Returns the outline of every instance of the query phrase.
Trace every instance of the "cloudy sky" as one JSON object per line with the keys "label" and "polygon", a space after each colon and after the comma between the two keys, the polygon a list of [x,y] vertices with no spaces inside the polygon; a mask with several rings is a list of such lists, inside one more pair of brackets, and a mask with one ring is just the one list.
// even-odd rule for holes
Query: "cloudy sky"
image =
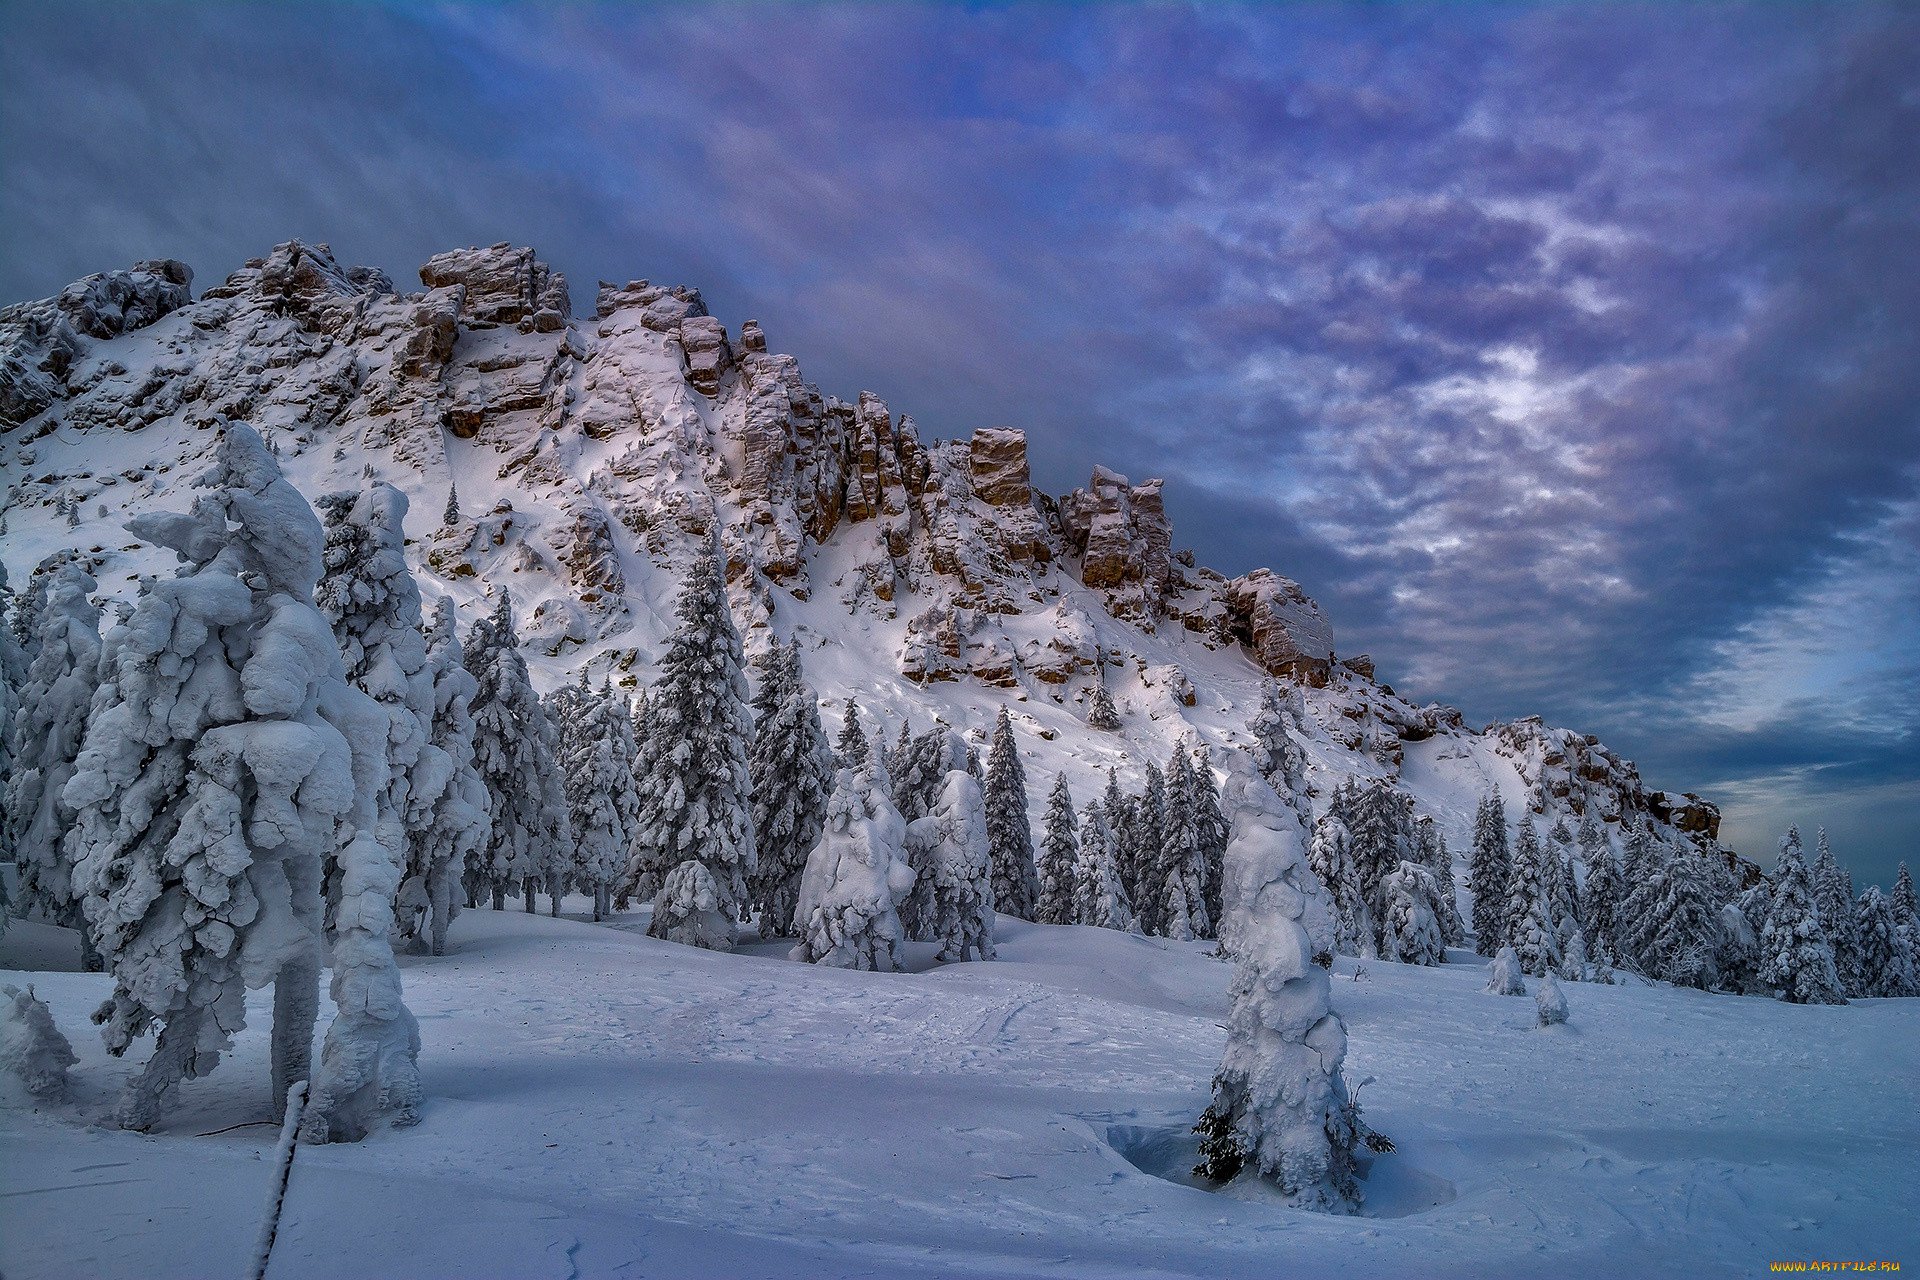
{"label": "cloudy sky", "polygon": [[534,244],[589,302],[596,278],[692,282],[730,326],[751,315],[830,393],[872,388],[941,436],[996,422],[1029,429],[1039,481],[1056,491],[1082,481],[1092,462],[1167,478],[1177,537],[1228,572],[1267,563],[1300,580],[1330,611],[1344,652],[1368,651],[1402,692],[1458,703],[1474,721],[1533,713],[1602,735],[1659,785],[1700,790],[1727,808],[1726,839],[1764,858],[1787,821],[1826,826],[1864,883],[1920,848],[1920,9],[1895,5],[1346,7],[618,7],[0,6],[0,300],[44,295],[85,273],[164,254],[189,261],[203,287],[280,240],[305,237],[404,280],[433,251],[501,240]]}

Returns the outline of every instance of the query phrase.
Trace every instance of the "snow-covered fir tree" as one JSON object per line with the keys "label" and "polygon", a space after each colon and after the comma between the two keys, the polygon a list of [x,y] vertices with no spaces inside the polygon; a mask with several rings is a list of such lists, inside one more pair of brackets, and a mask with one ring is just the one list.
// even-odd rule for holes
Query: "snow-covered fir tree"
{"label": "snow-covered fir tree", "polygon": [[142,514],[128,523],[134,535],[175,551],[183,563],[173,577],[144,579],[129,617],[110,631],[79,757],[63,797],[76,813],[68,838],[75,889],[115,986],[97,1015],[110,1053],[121,1055],[144,1033],[159,1032],[154,1054],[126,1086],[114,1117],[124,1128],[147,1129],[162,1116],[178,1082],[210,1073],[245,1021],[245,990],[274,984],[273,1098],[308,1075],[318,996],[322,862],[360,835],[385,763],[374,706],[349,685],[327,621],[311,601],[321,570],[321,524],[249,426],[228,423],[190,513]]}
{"label": "snow-covered fir tree", "polygon": [[1342,954],[1358,956],[1371,945],[1372,931],[1371,916],[1360,896],[1349,853],[1349,833],[1338,812],[1331,809],[1315,823],[1308,853],[1310,868],[1328,895],[1335,917],[1335,949]]}
{"label": "snow-covered fir tree", "polygon": [[717,555],[709,549],[694,564],[677,604],[676,621],[649,696],[648,738],[639,749],[639,844],[644,864],[660,870],[666,877],[655,900],[649,936],[722,951],[733,947],[732,926],[747,914],[748,882],[756,864],[748,754],[753,729],[740,638],[733,621]]}
{"label": "snow-covered fir tree", "polygon": [[1002,706],[997,719],[988,760],[985,793],[985,810],[992,868],[995,909],[1024,920],[1034,920],[1039,889],[1023,768],[1008,711]]}
{"label": "snow-covered fir tree", "polygon": [[1127,811],[1128,821],[1120,835],[1122,855],[1132,870],[1126,874],[1136,911],[1145,933],[1164,936],[1168,903],[1163,858],[1166,812],[1165,775],[1156,763],[1148,762],[1144,788],[1138,796],[1132,797]]}
{"label": "snow-covered fir tree", "polygon": [[1384,881],[1403,861],[1422,862],[1423,846],[1414,824],[1412,799],[1386,781],[1373,781],[1362,787],[1347,787],[1344,800],[1335,802],[1349,833],[1348,850],[1359,900],[1373,920],[1372,945],[1379,947],[1385,911]]}
{"label": "snow-covered fir tree", "polygon": [[1515,948],[1510,944],[1503,944],[1487,967],[1489,977],[1485,989],[1494,994],[1506,996],[1524,996],[1526,992],[1523,976],[1523,968]]}
{"label": "snow-covered fir tree", "polygon": [[1476,814],[1468,867],[1473,900],[1471,915],[1477,953],[1490,957],[1509,942],[1506,900],[1512,877],[1511,860],[1503,802],[1496,787],[1483,796]]}
{"label": "snow-covered fir tree", "polygon": [[1858,948],[1859,983],[1853,994],[1865,997],[1899,997],[1920,994],[1920,978],[1915,971],[1915,958],[1905,936],[1896,924],[1892,907],[1878,886],[1870,886],[1857,900],[1854,921],[1854,930]]}
{"label": "snow-covered fir tree", "polygon": [[1101,802],[1095,801],[1086,806],[1081,822],[1079,851],[1074,874],[1074,923],[1135,933],[1140,931],[1120,874],[1114,836]]}
{"label": "snow-covered fir tree", "polygon": [[1305,738],[1304,707],[1299,690],[1291,685],[1283,690],[1278,682],[1270,679],[1262,684],[1260,706],[1247,727],[1254,741],[1252,753],[1256,767],[1281,798],[1304,812],[1306,796],[1306,756],[1296,737]]}
{"label": "snow-covered fir tree", "polygon": [[1124,726],[1103,679],[1093,687],[1087,720],[1089,728],[1104,732],[1118,732]]}
{"label": "snow-covered fir tree", "polygon": [[1710,988],[1719,978],[1714,964],[1719,942],[1718,916],[1708,896],[1703,858],[1684,849],[1675,851],[1629,899],[1629,911],[1636,923],[1631,935],[1636,963],[1644,975],[1682,986]]}
{"label": "snow-covered fir tree", "polygon": [[96,584],[79,562],[67,561],[48,580],[33,613],[32,655],[12,720],[9,772],[4,783],[5,812],[0,851],[10,851],[19,866],[19,890],[14,910],[38,910],[55,923],[77,929],[85,967],[97,971],[101,966],[74,888],[66,838],[75,816],[62,791],[73,774],[98,678],[101,647],[99,610],[88,599]]}
{"label": "snow-covered fir tree", "polygon": [[1158,887],[1163,902],[1162,930],[1167,936],[1182,940],[1208,936],[1213,931],[1205,912],[1204,889],[1205,871],[1199,826],[1197,783],[1185,749],[1176,745],[1166,772],[1166,797],[1159,857],[1154,865],[1152,883]]}
{"label": "snow-covered fir tree", "polygon": [[1360,1140],[1359,1124],[1342,1073],[1347,1030],[1331,1005],[1328,973],[1311,959],[1320,948],[1306,919],[1310,903],[1324,899],[1307,866],[1299,817],[1249,765],[1233,769],[1226,788],[1226,806],[1234,827],[1226,858],[1226,937],[1235,966],[1230,985],[1226,1051],[1212,1086],[1212,1102],[1196,1127],[1203,1136],[1197,1173],[1218,1181],[1248,1170],[1272,1181],[1296,1206],[1333,1211],[1354,1211],[1361,1201],[1353,1153]]}
{"label": "snow-covered fir tree", "polygon": [[1215,936],[1223,914],[1222,894],[1225,850],[1230,836],[1230,828],[1221,808],[1220,795],[1209,751],[1203,746],[1195,749],[1193,756],[1195,791],[1194,821],[1200,836],[1200,855],[1204,871],[1203,900]]}
{"label": "snow-covered fir tree", "polygon": [[[477,905],[481,895],[490,896],[494,909],[503,909],[507,898],[531,894],[545,873],[547,852],[560,841],[566,819],[565,795],[557,758],[558,738],[543,702],[535,692],[519,645],[509,597],[503,591],[490,618],[476,622],[467,636],[463,657],[478,686],[472,702],[475,767],[488,792],[491,819],[487,841],[476,857],[470,858],[466,878],[469,906]],[[529,895],[525,905],[530,912],[537,906]]]}
{"label": "snow-covered fir tree", "polygon": [[322,575],[314,597],[331,625],[349,683],[366,696],[357,737],[373,745],[354,754],[356,797],[350,820],[354,830],[325,868],[334,926],[333,969],[330,990],[336,1009],[302,1121],[301,1134],[306,1141],[359,1140],[383,1114],[400,1127],[417,1122],[419,1034],[416,1021],[405,1005],[393,947],[397,900],[406,865],[410,832],[425,829],[452,765],[429,739],[435,694],[423,636],[420,591],[404,559],[406,497],[390,485],[375,483],[355,495],[322,499],[327,522]]}
{"label": "snow-covered fir tree", "polygon": [[1556,819],[1543,846],[1543,853],[1547,862],[1547,882],[1549,909],[1563,953],[1573,937],[1580,931],[1577,880],[1574,864],[1574,836],[1563,816]]}
{"label": "snow-covered fir tree", "polygon": [[479,685],[465,665],[451,598],[438,598],[425,634],[427,669],[431,681],[433,705],[427,740],[446,758],[447,772],[437,791],[427,780],[415,779],[415,786],[431,796],[431,812],[425,824],[410,831],[407,872],[400,891],[399,912],[402,935],[425,944],[432,955],[444,954],[447,931],[460,906],[460,880],[469,860],[484,855],[490,824],[490,797],[475,762],[473,704]]}
{"label": "snow-covered fir tree", "polygon": [[925,925],[928,937],[942,945],[938,956],[941,961],[994,960],[993,928],[995,911],[984,799],[979,783],[962,769],[950,770],[932,812],[914,823],[931,852],[930,865],[932,897]]}
{"label": "snow-covered fir tree", "polygon": [[[1582,828],[1581,841],[1585,853],[1587,876],[1581,898],[1582,929],[1595,956],[1603,943],[1611,955],[1617,955],[1619,946],[1618,920],[1626,888],[1609,841],[1588,823]],[[1589,844],[1588,830],[1593,830],[1598,839]]]}
{"label": "snow-covered fir tree", "polygon": [[794,960],[848,968],[889,971],[897,968],[897,947],[906,935],[897,911],[915,885],[904,851],[906,825],[893,805],[879,753],[868,752],[843,764],[837,773],[827,807],[822,836],[811,851],[800,881],[794,926],[800,941],[790,955]]}
{"label": "snow-covered fir tree", "polygon": [[1772,897],[1759,937],[1762,981],[1781,999],[1796,1003],[1845,1004],[1845,997],[1805,862],[1798,830],[1791,827],[1782,841],[1779,859],[1771,879]]}
{"label": "snow-covered fir tree", "polygon": [[1559,941],[1548,901],[1546,856],[1530,816],[1522,820],[1512,859],[1512,873],[1507,896],[1505,930],[1526,974],[1538,976],[1559,968],[1561,960]]}
{"label": "snow-covered fir tree", "polygon": [[[902,819],[908,823],[905,845],[907,859],[915,877],[912,891],[898,908],[906,938],[917,941],[934,940],[936,923],[934,900],[937,878],[939,825],[925,820],[934,808],[945,785],[947,774],[956,771],[964,773],[965,745],[953,731],[938,723],[928,732],[910,741],[906,748],[895,753],[914,770],[917,778],[936,777],[939,784],[920,803],[924,810],[910,821],[903,810]],[[891,789],[897,808],[904,791],[896,780]],[[924,783],[916,783],[915,791],[923,789]]]}
{"label": "snow-covered fir tree", "polygon": [[945,785],[946,774],[954,770],[966,771],[966,744],[946,725],[937,722],[932,728],[896,746],[889,756],[888,767],[893,773],[893,801],[905,820],[911,822],[930,813]]}
{"label": "snow-covered fir tree", "polygon": [[1564,993],[1554,975],[1550,973],[1542,976],[1535,992],[1537,1011],[1537,1025],[1542,1028],[1565,1024],[1569,1015],[1568,1005]]}
{"label": "snow-covered fir tree", "polygon": [[757,866],[750,880],[751,904],[764,937],[782,934],[793,924],[801,876],[823,828],[828,797],[835,782],[835,757],[819,717],[818,700],[804,678],[797,639],[784,646],[774,644],[760,663],[762,679],[753,701],[754,735],[749,755],[749,773],[752,784],[751,819],[755,835]]}
{"label": "snow-covered fir tree", "polygon": [[457,485],[450,483],[445,504],[442,515],[442,526],[451,527],[460,523],[461,517],[457,489]]}
{"label": "snow-covered fir tree", "polygon": [[1447,946],[1463,945],[1466,939],[1465,923],[1459,913],[1452,855],[1438,824],[1430,818],[1422,817],[1416,823],[1423,864],[1432,874],[1439,892],[1433,907]]}
{"label": "snow-covered fir tree", "polygon": [[1833,950],[1836,970],[1845,989],[1856,993],[1863,981],[1854,931],[1855,895],[1851,876],[1839,866],[1830,847],[1825,829],[1821,827],[1816,834],[1816,855],[1809,868],[1809,874],[1824,927]]}
{"label": "snow-covered fir tree", "polygon": [[1771,899],[1770,886],[1763,880],[1757,885],[1744,891],[1722,906],[1717,916],[1719,935],[1714,964],[1721,989],[1744,995],[1765,994],[1766,989],[1760,977],[1761,959],[1758,936]]}
{"label": "snow-covered fir tree", "polygon": [[1436,906],[1440,891],[1439,884],[1425,865],[1404,860],[1398,869],[1386,878],[1382,887],[1384,907],[1379,955],[1382,959],[1417,965],[1438,965],[1445,962],[1445,940]]}
{"label": "snow-covered fir tree", "polygon": [[844,713],[841,730],[836,743],[837,767],[845,769],[855,768],[867,760],[870,750],[868,740],[860,724],[857,705],[853,700],[849,699]]}
{"label": "snow-covered fir tree", "polygon": [[637,798],[631,718],[625,700],[604,683],[598,691],[585,686],[560,704],[566,711],[559,719],[561,763],[574,847],[570,879],[575,886],[591,895],[596,922],[610,914],[614,885],[625,870],[637,821]]}
{"label": "snow-covered fir tree", "polygon": [[[7,797],[11,788],[12,764],[12,729],[20,704],[20,690],[26,679],[28,656],[16,637],[14,626],[20,623],[20,609],[15,609],[10,626],[0,626],[0,799]],[[12,910],[6,877],[0,873],[0,935],[4,935]],[[12,860],[14,855],[10,840],[10,823],[0,818],[0,866]],[[0,616],[5,616],[12,605],[12,593],[8,586],[4,564],[0,562]],[[33,631],[30,625],[25,628],[29,636]]]}
{"label": "snow-covered fir tree", "polygon": [[1920,901],[1916,901],[1914,884],[1906,861],[1899,864],[1895,883],[1889,902],[1895,928],[1902,934],[1915,958],[1915,976],[1920,979]]}
{"label": "snow-covered fir tree", "polygon": [[1070,924],[1075,922],[1075,881],[1080,852],[1078,823],[1067,777],[1064,771],[1057,774],[1049,795],[1038,862],[1039,894],[1035,919],[1046,924]]}

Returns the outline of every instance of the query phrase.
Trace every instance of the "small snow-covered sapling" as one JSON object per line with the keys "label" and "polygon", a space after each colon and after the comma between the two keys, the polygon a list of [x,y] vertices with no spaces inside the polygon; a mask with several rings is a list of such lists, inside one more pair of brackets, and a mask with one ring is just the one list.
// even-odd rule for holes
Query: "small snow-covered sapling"
{"label": "small snow-covered sapling", "polygon": [[9,985],[0,988],[0,1067],[19,1079],[31,1096],[48,1101],[65,1095],[68,1068],[78,1062],[70,1043],[54,1023],[48,1004],[37,998],[31,986],[24,991]]}

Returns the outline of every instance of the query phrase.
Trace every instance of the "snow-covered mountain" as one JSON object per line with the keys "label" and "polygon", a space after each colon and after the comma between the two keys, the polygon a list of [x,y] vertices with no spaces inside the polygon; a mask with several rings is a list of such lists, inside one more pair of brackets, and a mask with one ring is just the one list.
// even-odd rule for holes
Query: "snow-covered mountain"
{"label": "snow-covered mountain", "polygon": [[[834,712],[851,696],[888,732],[941,717],[981,743],[1002,704],[1025,732],[1036,802],[1061,769],[1084,798],[1110,764],[1131,777],[1185,738],[1221,747],[1239,743],[1267,675],[1304,685],[1312,726],[1312,784],[1322,797],[1344,776],[1395,776],[1462,850],[1478,796],[1495,784],[1515,814],[1531,807],[1544,824],[1593,809],[1608,823],[1643,814],[1717,854],[1718,810],[1697,796],[1650,789],[1632,765],[1591,737],[1528,719],[1472,730],[1453,707],[1414,705],[1377,680],[1369,658],[1339,653],[1331,623],[1298,583],[1265,568],[1229,579],[1176,548],[1157,479],[1137,483],[1097,465],[1086,487],[1051,497],[1031,485],[1021,430],[986,426],[964,441],[929,441],[871,391],[847,402],[820,392],[750,319],[730,334],[693,289],[638,282],[599,285],[593,316],[573,316],[566,281],[528,249],[503,245],[438,254],[419,270],[423,291],[401,293],[383,272],[339,264],[326,246],[287,242],[192,299],[190,270],[169,260],[88,277],[49,299],[0,309],[0,460],[7,571],[18,587],[48,555],[77,548],[110,594],[161,562],[120,528],[129,513],[188,503],[180,481],[199,473],[223,417],[254,423],[309,497],[382,477],[412,496],[410,547],[425,590],[451,596],[470,619],[501,591],[511,593],[539,677],[550,686],[582,668],[643,682],[670,626],[677,583],[695,548],[719,537],[734,606],[751,648],[798,635],[809,677]],[[1085,725],[1091,693],[1104,681],[1123,716],[1118,734]]]}

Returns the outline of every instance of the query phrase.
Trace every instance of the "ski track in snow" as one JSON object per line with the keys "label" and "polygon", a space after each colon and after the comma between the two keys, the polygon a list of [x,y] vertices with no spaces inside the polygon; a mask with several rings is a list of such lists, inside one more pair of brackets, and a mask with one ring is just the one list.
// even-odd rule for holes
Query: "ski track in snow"
{"label": "ski track in snow", "polygon": [[[933,967],[930,944],[909,944],[906,974],[865,974],[790,964],[778,942],[717,956],[644,938],[644,913],[603,925],[481,910],[456,920],[449,956],[405,960],[408,1000],[421,1018],[426,1099],[421,1127],[297,1154],[272,1277],[814,1276],[1755,1275],[1773,1258],[1920,1258],[1913,1084],[1920,1079],[1920,1001],[1866,1001],[1829,1009],[1650,987],[1569,986],[1570,1026],[1536,1031],[1533,1000],[1490,996],[1465,952],[1442,970],[1340,960],[1332,994],[1352,1033],[1347,1068],[1372,1123],[1400,1146],[1372,1166],[1368,1202],[1385,1217],[1335,1218],[1294,1211],[1257,1194],[1221,1196],[1141,1171],[1113,1142],[1154,1144],[1177,1169],[1221,1051],[1228,967],[1194,944],[999,919],[1001,961]],[[0,942],[5,981],[32,981],[82,1055],[69,1104],[41,1109],[9,1093],[0,1106],[0,1272],[9,1278],[238,1275],[270,1169],[273,1126],[225,1127],[267,1119],[266,999],[255,999],[234,1055],[209,1078],[188,1083],[164,1132],[142,1137],[91,1127],[132,1065],[107,1058],[86,1022],[108,979],[75,972],[66,934],[21,921]]]}

